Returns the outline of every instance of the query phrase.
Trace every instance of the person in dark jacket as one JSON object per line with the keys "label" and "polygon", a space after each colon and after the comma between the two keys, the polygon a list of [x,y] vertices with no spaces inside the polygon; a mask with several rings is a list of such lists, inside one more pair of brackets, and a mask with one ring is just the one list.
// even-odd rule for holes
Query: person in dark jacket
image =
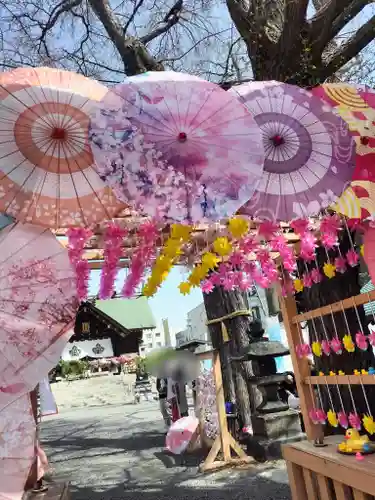
{"label": "person in dark jacket", "polygon": [[168,383],[166,378],[157,378],[156,384],[156,388],[158,392],[160,409],[167,431],[172,423],[171,416],[171,410],[170,405],[167,399],[168,387]]}

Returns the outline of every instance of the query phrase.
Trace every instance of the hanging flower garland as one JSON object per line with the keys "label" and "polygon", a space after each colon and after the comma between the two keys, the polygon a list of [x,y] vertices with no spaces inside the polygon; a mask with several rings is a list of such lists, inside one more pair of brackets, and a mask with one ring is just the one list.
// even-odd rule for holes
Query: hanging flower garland
{"label": "hanging flower garland", "polygon": [[88,289],[88,285],[90,274],[90,270],[88,261],[82,258],[84,252],[84,248],[87,242],[92,236],[92,231],[85,228],[70,228],[67,233],[68,239],[68,252],[70,261],[75,271],[76,277],[76,283],[77,293],[80,301],[87,299]]}
{"label": "hanging flower garland", "polygon": [[108,299],[112,297],[114,289],[116,274],[117,276],[117,266],[122,254],[122,250],[121,246],[124,237],[127,233],[127,231],[114,223],[109,223],[106,228],[105,235],[104,264],[102,269],[100,281],[99,296],[100,299]]}
{"label": "hanging flower garland", "polygon": [[156,244],[159,236],[157,225],[153,221],[148,221],[140,226],[138,231],[139,239],[138,249],[132,258],[131,264],[128,275],[125,280],[121,293],[123,297],[129,298],[133,296],[136,290],[140,284],[147,268],[149,267],[154,256]]}
{"label": "hanging flower garland", "polygon": [[[193,229],[191,226],[176,224],[171,225],[171,232],[169,237],[162,249],[160,254],[157,258],[153,267],[149,278],[143,288],[143,295],[150,297],[154,295],[162,283],[167,277],[175,261],[181,254],[181,249],[183,245],[189,241]],[[190,291],[191,286],[189,282],[187,287],[186,283],[181,285],[186,294],[188,286]]]}

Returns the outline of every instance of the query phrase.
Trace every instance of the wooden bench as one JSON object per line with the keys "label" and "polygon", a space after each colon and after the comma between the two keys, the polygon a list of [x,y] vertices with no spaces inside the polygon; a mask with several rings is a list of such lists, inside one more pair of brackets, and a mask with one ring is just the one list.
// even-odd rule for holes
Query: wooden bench
{"label": "wooden bench", "polygon": [[338,437],[329,437],[325,439],[326,447],[314,447],[308,440],[283,446],[283,455],[286,461],[291,491],[293,500],[375,500],[375,454],[365,456],[362,461],[356,460],[355,456],[342,455],[337,452],[337,444],[343,440],[342,436]]}
{"label": "wooden bench", "polygon": [[36,494],[31,491],[27,491],[24,495],[22,500],[70,500],[69,483],[58,482],[54,483],[48,483],[48,490],[45,492]]}

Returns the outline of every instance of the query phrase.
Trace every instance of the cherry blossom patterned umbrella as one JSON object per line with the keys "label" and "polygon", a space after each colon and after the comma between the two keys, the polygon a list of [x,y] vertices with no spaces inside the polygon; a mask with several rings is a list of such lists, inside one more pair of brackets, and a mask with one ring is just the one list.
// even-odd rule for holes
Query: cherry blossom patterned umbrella
{"label": "cherry blossom patterned umbrella", "polygon": [[34,389],[38,383],[58,362],[62,352],[71,335],[70,329],[74,323],[79,303],[76,296],[75,277],[67,252],[48,229],[27,224],[16,223],[7,227],[0,232],[0,410],[20,396]]}
{"label": "cherry blossom patterned umbrella", "polygon": [[113,217],[124,207],[99,177],[93,167],[93,158],[88,139],[88,131],[89,119],[87,113],[95,100],[101,99],[108,90],[103,85],[75,73],[48,68],[22,68],[0,74],[0,210],[22,221],[53,228],[72,226],[88,226]]}
{"label": "cherry blossom patterned umbrella", "polygon": [[35,454],[36,426],[32,410],[30,398],[27,393],[9,405],[0,412],[0,500],[22,500],[24,492],[24,487],[35,458]]}
{"label": "cherry blossom patterned umbrella", "polygon": [[331,107],[307,91],[295,86],[272,81],[270,82],[253,82],[233,87],[230,92],[246,105],[261,129],[266,157],[263,176],[252,199],[241,209],[242,213],[263,219],[288,221],[296,217],[316,215],[321,209],[330,206],[341,195],[346,183],[350,180],[354,169],[355,145],[345,122],[334,113]]}
{"label": "cherry blossom patterned umbrella", "polygon": [[337,112],[348,125],[356,143],[356,164],[350,184],[335,205],[334,209],[350,218],[359,218],[363,219],[371,215],[375,215],[375,90],[364,85],[360,86],[338,83],[329,83],[311,89],[312,94],[320,98],[335,108]]}
{"label": "cherry blossom patterned umbrella", "polygon": [[188,447],[194,436],[196,432],[198,427],[199,421],[196,417],[192,416],[188,416],[186,417],[182,417],[172,424],[168,431],[166,438],[166,448],[172,453],[176,455],[182,454]]}
{"label": "cherry blossom patterned umbrella", "polygon": [[103,98],[100,109],[92,114],[91,141],[99,174],[112,188],[121,201],[143,209],[147,214],[179,222],[192,222],[207,219],[215,220],[231,215],[251,197],[262,173],[264,155],[259,129],[245,106],[218,86],[193,76],[168,71],[164,72],[151,72],[129,78],[122,84],[118,85]]}

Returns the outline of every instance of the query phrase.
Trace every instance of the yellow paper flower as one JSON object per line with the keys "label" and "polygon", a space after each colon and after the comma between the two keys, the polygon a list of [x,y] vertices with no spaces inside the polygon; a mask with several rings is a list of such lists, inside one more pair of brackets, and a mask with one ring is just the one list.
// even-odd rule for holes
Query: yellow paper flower
{"label": "yellow paper flower", "polygon": [[326,262],[323,267],[323,271],[326,276],[330,279],[336,276],[336,267],[331,263]]}
{"label": "yellow paper flower", "polygon": [[169,239],[164,246],[162,250],[163,254],[164,255],[170,257],[175,257],[179,255],[181,255],[181,245],[180,241],[173,239]]}
{"label": "yellow paper flower", "polygon": [[161,273],[170,270],[173,264],[173,261],[169,256],[161,255],[159,256],[158,256],[155,262],[155,264],[152,271],[156,270]]}
{"label": "yellow paper flower", "polygon": [[363,258],[364,255],[364,245],[363,243],[360,247],[360,253]]}
{"label": "yellow paper flower", "polygon": [[191,233],[193,229],[191,226],[184,225],[180,224],[172,224],[171,229],[171,238],[185,242],[189,241]]}
{"label": "yellow paper flower", "polygon": [[210,252],[206,252],[202,257],[202,265],[210,270],[212,270],[216,268],[219,262],[219,258],[214,254]]}
{"label": "yellow paper flower", "polygon": [[249,222],[245,219],[239,217],[235,217],[235,218],[230,219],[228,225],[230,233],[236,238],[239,239],[243,237],[249,230]]}
{"label": "yellow paper flower", "polygon": [[375,433],[375,425],[373,417],[370,415],[365,415],[362,420],[365,430],[371,435]]}
{"label": "yellow paper flower", "polygon": [[339,370],[338,373],[338,375],[345,375],[345,373],[341,370]]}
{"label": "yellow paper flower", "polygon": [[188,279],[189,283],[194,286],[199,286],[200,282],[204,279],[208,271],[203,266],[197,265],[193,270],[190,275]]}
{"label": "yellow paper flower", "polygon": [[352,339],[351,335],[347,334],[343,337],[342,341],[344,346],[344,347],[347,351],[351,353],[355,351],[355,345]]}
{"label": "yellow paper flower", "polygon": [[157,289],[157,288],[152,285],[154,284],[146,283],[143,288],[142,290],[142,294],[147,297],[151,297],[152,296],[156,293]]}
{"label": "yellow paper flower", "polygon": [[368,371],[367,371],[364,369],[362,369],[361,372],[362,375],[368,375]]}
{"label": "yellow paper flower", "polygon": [[190,293],[192,286],[189,282],[181,282],[178,287],[181,293],[181,294],[186,295]]}
{"label": "yellow paper flower", "polygon": [[315,341],[316,342],[313,342],[311,347],[312,349],[313,354],[318,357],[321,357],[322,355],[322,348],[320,343]]}
{"label": "yellow paper flower", "polygon": [[304,288],[303,281],[300,279],[295,279],[294,282],[294,286],[295,290],[297,293],[302,292]]}
{"label": "yellow paper flower", "polygon": [[320,371],[319,371],[318,375],[320,376],[324,376],[325,375],[324,372]]}
{"label": "yellow paper flower", "polygon": [[355,375],[359,376],[361,374],[359,370],[355,369],[353,373]]}
{"label": "yellow paper flower", "polygon": [[336,413],[332,410],[329,410],[327,413],[327,419],[329,423],[332,427],[338,427],[338,421]]}
{"label": "yellow paper flower", "polygon": [[333,371],[330,371],[329,374],[329,376],[334,376],[337,374]]}
{"label": "yellow paper flower", "polygon": [[232,245],[229,241],[227,237],[218,237],[213,243],[213,248],[216,253],[221,256],[225,256],[230,254],[232,251]]}

